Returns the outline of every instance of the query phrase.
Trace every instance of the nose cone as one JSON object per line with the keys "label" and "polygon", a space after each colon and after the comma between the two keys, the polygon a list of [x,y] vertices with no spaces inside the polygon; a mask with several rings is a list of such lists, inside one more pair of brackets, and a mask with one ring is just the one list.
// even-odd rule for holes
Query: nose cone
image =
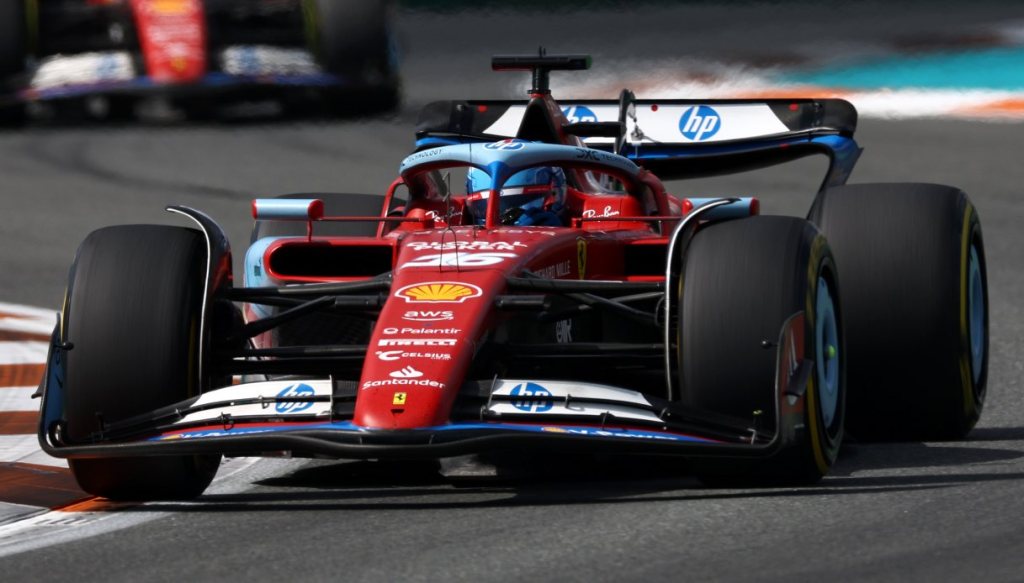
{"label": "nose cone", "polygon": [[400,429],[439,425],[449,422],[452,407],[475,354],[479,338],[484,334],[495,296],[504,288],[504,273],[496,270],[443,272],[433,269],[397,269],[391,295],[382,312],[371,338],[359,387],[354,418],[356,425],[385,429]]}
{"label": "nose cone", "polygon": [[199,81],[206,74],[206,38],[207,34],[202,4],[199,0],[132,0],[131,4],[133,8],[147,74],[154,81],[160,83],[187,83]]}

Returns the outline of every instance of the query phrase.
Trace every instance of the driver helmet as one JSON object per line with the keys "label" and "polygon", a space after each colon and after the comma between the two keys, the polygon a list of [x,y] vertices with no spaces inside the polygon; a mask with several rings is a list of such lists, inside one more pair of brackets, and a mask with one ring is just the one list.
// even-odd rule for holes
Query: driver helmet
{"label": "driver helmet", "polygon": [[[516,173],[505,182],[500,192],[500,205],[499,216],[501,225],[536,226],[564,226],[563,214],[566,191],[566,180],[564,171],[558,167],[545,167],[532,168]],[[476,224],[483,225],[485,221],[490,179],[486,173],[476,168],[469,168],[467,175],[467,195],[468,206]]]}

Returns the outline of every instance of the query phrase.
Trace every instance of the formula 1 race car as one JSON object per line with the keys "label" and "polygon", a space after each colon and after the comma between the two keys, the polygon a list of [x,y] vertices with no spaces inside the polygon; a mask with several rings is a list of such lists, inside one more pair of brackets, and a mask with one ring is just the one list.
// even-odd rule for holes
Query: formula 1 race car
{"label": "formula 1 race car", "polygon": [[[548,88],[549,71],[588,69],[589,56],[543,56],[494,58],[493,68],[533,72],[529,101],[455,101],[430,104],[420,117],[416,147],[385,194],[300,194],[253,201],[255,228],[244,262],[244,286],[234,286],[229,242],[214,220],[194,209],[168,206],[200,227],[118,226],[94,231],[79,248],[43,384],[39,439],[47,453],[66,458],[83,490],[114,499],[184,498],[199,495],[209,485],[221,456],[279,454],[355,459],[444,459],[514,452],[678,457],[707,484],[807,484],[819,480],[832,467],[847,428],[862,439],[962,438],[977,422],[985,395],[988,335],[985,256],[979,217],[963,191],[927,184],[843,184],[861,151],[853,139],[857,112],[845,100],[642,100],[625,90],[618,100],[555,103]],[[832,162],[807,218],[760,215],[757,198],[696,199],[669,195],[654,170],[671,179],[759,167],[820,153]]]}
{"label": "formula 1 race car", "polygon": [[388,109],[397,104],[399,82],[389,20],[389,3],[385,0],[0,0],[0,124],[14,125],[24,120],[28,103],[81,104],[84,98],[102,98],[107,118],[126,118],[133,115],[140,96],[163,95],[190,114],[213,111],[218,103],[231,98],[246,100],[274,97],[308,104],[310,97],[322,102],[326,111],[341,111],[345,107]]}

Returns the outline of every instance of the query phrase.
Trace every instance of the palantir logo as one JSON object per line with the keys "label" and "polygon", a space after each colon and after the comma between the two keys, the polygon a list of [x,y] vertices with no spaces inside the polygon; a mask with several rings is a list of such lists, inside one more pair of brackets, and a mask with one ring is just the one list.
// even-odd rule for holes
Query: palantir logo
{"label": "palantir logo", "polygon": [[721,119],[719,115],[712,107],[702,105],[689,108],[683,114],[679,123],[679,128],[682,135],[690,140],[697,141],[701,141],[709,139],[717,133],[721,126]]}
{"label": "palantir logo", "polygon": [[599,121],[595,113],[585,106],[572,106],[563,109],[562,113],[570,123],[598,122]]}
{"label": "palantir logo", "polygon": [[[282,399],[289,397],[299,397],[306,398],[315,396],[315,390],[308,385],[302,383],[288,386],[278,393],[277,398]],[[314,403],[310,400],[298,401],[279,400],[276,404],[275,409],[278,413],[297,413],[303,411],[312,407]]]}
{"label": "palantir logo", "polygon": [[512,405],[517,409],[528,412],[545,412],[553,408],[553,400],[552,395],[549,390],[535,383],[524,383],[515,386],[511,391],[512,401]]}

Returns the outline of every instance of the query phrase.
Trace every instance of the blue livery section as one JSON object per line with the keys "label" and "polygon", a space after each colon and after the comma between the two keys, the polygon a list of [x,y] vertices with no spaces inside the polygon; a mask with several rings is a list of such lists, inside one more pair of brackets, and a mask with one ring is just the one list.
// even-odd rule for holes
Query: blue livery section
{"label": "blue livery section", "polygon": [[291,199],[273,198],[271,199],[254,199],[253,204],[253,218],[257,220],[314,220],[320,218],[323,213],[323,203],[318,199]]}
{"label": "blue livery section", "polygon": [[[743,197],[733,202],[717,206],[707,211],[701,215],[701,219],[716,220],[727,220],[747,217],[753,214],[752,209],[753,197]],[[719,198],[687,198],[693,204],[695,210],[709,203],[722,200]]]}
{"label": "blue livery section", "polygon": [[[636,178],[641,169],[634,162],[623,156],[590,148],[531,142],[509,139],[496,142],[449,145],[422,150],[405,158],[400,165],[400,172],[403,177],[408,177],[424,167],[440,167],[462,165],[469,165],[484,171],[490,179],[489,190],[498,190],[517,172],[534,166],[585,163],[589,165],[606,168],[610,172],[630,178]],[[484,186],[483,181],[478,181],[479,186]]]}
{"label": "blue livery section", "polygon": [[[536,433],[555,435],[634,439],[638,440],[683,442],[692,443],[720,443],[715,440],[694,436],[660,431],[568,425],[542,424],[456,422],[451,424],[411,430],[411,433],[431,433],[457,431],[464,431]],[[262,425],[249,427],[237,426],[230,429],[216,428],[203,428],[181,431],[151,438],[150,441],[209,438],[259,434],[306,431],[332,430],[344,433],[360,433],[364,434],[383,431],[360,427],[348,421],[340,422]]]}

